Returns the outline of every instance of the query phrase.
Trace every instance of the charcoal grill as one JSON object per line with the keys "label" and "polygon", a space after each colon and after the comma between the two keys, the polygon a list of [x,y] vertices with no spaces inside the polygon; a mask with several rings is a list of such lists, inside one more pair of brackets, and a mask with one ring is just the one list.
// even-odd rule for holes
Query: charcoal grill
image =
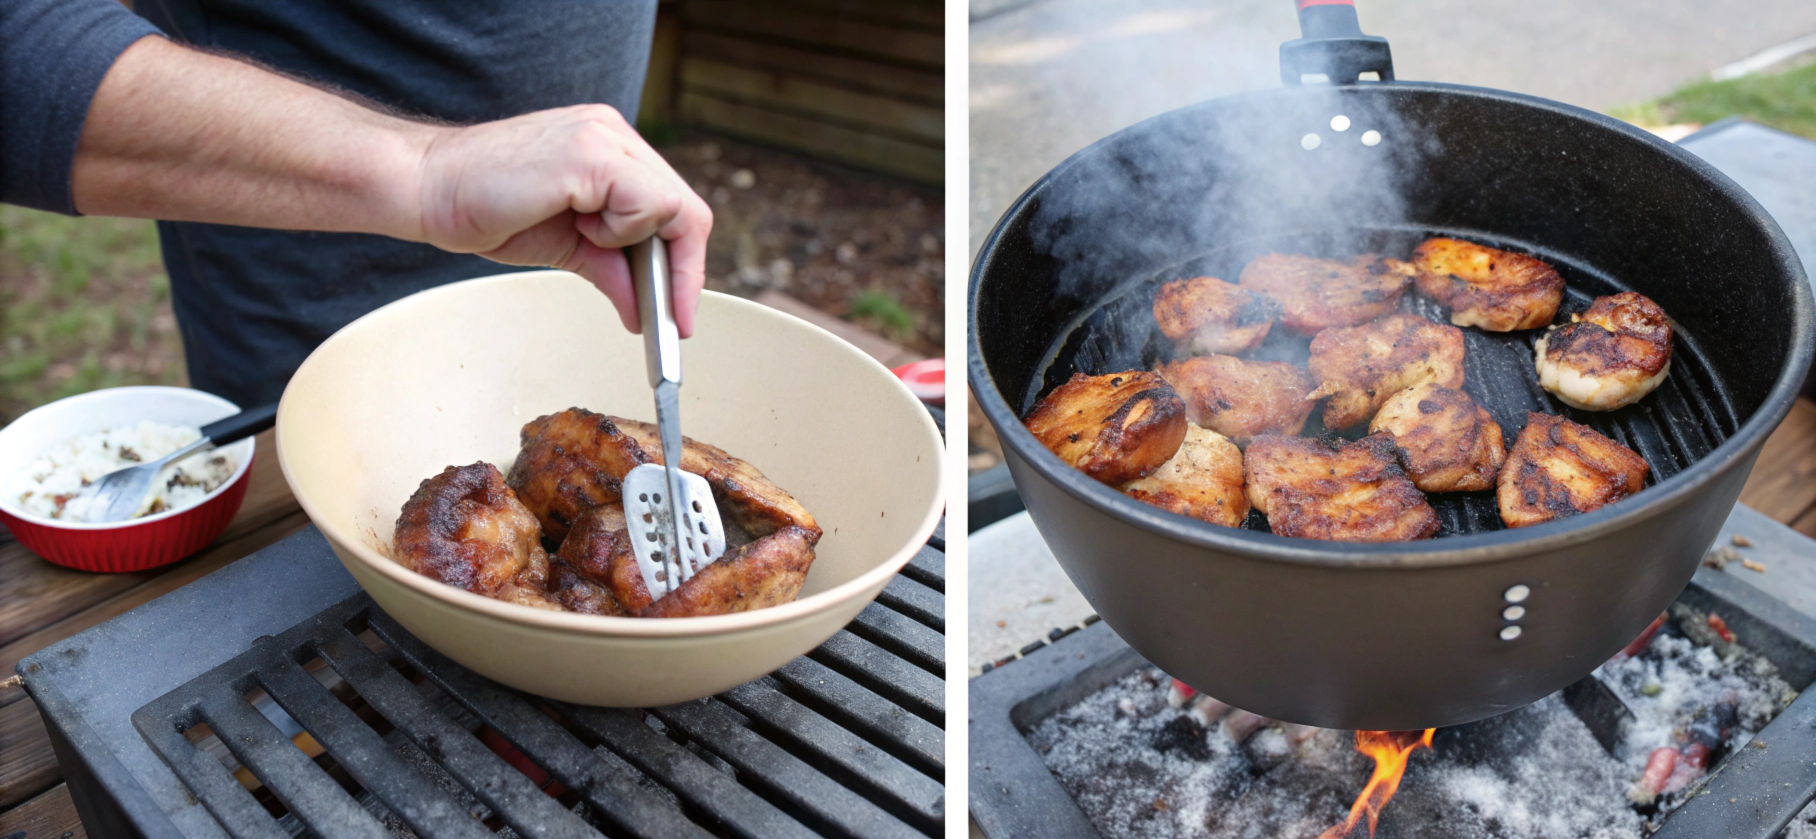
{"label": "charcoal grill", "polygon": [[[706,700],[653,709],[586,708],[527,696],[473,674],[410,636],[362,594],[312,528],[108,623],[45,649],[21,663],[88,834],[99,837],[340,837],[401,835],[400,824],[422,837],[491,836],[504,825],[520,836],[913,837],[941,831],[944,807],[944,528],[853,623],[819,648],[770,675]],[[197,746],[217,737],[244,771],[239,779],[218,755]],[[313,759],[299,745],[322,749]]]}
{"label": "charcoal grill", "polygon": [[[1092,619],[1081,628],[1062,630],[1023,649],[1015,658],[989,668],[970,685],[970,809],[975,822],[989,838],[1040,836],[1049,839],[1101,839],[1100,833],[1051,772],[1025,736],[1042,721],[1142,667],[1152,666],[1103,623]],[[1712,772],[1703,795],[1695,796],[1671,814],[1654,838],[1773,839],[1816,795],[1816,775],[1808,770],[1816,748],[1816,691],[1805,690],[1816,678],[1816,619],[1735,576],[1753,571],[1724,572],[1703,568],[1678,600],[1700,611],[1720,613],[1749,648],[1778,666],[1782,678],[1803,693],[1754,739],[1765,746],[1740,749]],[[1737,507],[1720,534],[1723,544],[1734,532],[1747,535],[1764,555],[1809,560],[1816,555],[1816,543],[1743,506]],[[1592,675],[1564,690],[1564,701],[1605,745],[1610,734]],[[1762,583],[1807,588],[1808,579],[1788,570]],[[1392,820],[1392,803],[1382,817]]]}

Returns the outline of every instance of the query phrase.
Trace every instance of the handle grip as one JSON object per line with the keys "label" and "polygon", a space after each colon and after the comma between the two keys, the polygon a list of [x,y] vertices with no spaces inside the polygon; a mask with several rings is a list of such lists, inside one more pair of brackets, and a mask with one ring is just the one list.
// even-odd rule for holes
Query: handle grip
{"label": "handle grip", "polygon": [[244,410],[239,413],[207,425],[200,429],[202,438],[209,440],[218,448],[254,435],[273,427],[278,408],[276,402]]}
{"label": "handle grip", "polygon": [[1282,81],[1289,86],[1302,84],[1306,76],[1323,76],[1330,84],[1350,84],[1359,81],[1361,73],[1375,72],[1383,83],[1394,79],[1391,52],[1385,38],[1362,34],[1353,0],[1296,0],[1302,37],[1281,45],[1280,54]]}
{"label": "handle grip", "polygon": [[649,380],[652,388],[666,381],[679,385],[681,381],[681,360],[678,331],[673,309],[672,289],[666,243],[657,236],[624,249],[637,297],[641,330],[644,339]]}

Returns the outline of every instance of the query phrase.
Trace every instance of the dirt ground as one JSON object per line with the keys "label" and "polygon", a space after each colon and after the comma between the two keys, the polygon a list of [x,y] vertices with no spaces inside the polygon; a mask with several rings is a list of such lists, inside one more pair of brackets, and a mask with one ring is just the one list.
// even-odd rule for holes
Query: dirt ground
{"label": "dirt ground", "polygon": [[[674,144],[659,149],[712,206],[716,220],[708,256],[708,288],[747,297],[772,287],[929,356],[942,353],[944,221],[941,191],[724,138],[683,133]],[[153,224],[145,221],[64,216],[0,206],[0,425],[35,406],[75,393],[117,385],[186,383],[181,347]]]}

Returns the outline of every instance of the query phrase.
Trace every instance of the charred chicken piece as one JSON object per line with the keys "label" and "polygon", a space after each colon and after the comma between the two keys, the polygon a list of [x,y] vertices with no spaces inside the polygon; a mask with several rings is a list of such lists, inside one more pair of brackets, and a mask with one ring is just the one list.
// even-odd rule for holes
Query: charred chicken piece
{"label": "charred chicken piece", "polygon": [[1498,479],[1497,498],[1502,521],[1510,528],[1525,527],[1558,518],[1589,512],[1641,491],[1649,466],[1639,454],[1587,427],[1553,415],[1528,413],[1528,421],[1510,451]]}
{"label": "charred chicken piece", "polygon": [[1388,263],[1412,271],[1416,287],[1421,294],[1450,309],[1450,323],[1459,326],[1473,326],[1495,332],[1534,329],[1550,324],[1562,299],[1565,281],[1551,265],[1530,256],[1449,238],[1430,238],[1416,248],[1409,263]]}
{"label": "charred chicken piece", "polygon": [[1391,435],[1377,434],[1333,448],[1321,440],[1266,435],[1253,441],[1245,453],[1249,498],[1254,507],[1264,513],[1275,535],[1334,541],[1378,542],[1419,540],[1435,536],[1440,525],[1436,514],[1396,461],[1397,450]]}
{"label": "charred chicken piece", "polygon": [[542,608],[559,608],[543,594],[549,569],[536,517],[519,501],[496,468],[481,461],[467,466],[452,466],[423,482],[403,507],[393,535],[394,558],[406,568],[473,593]]}
{"label": "charred chicken piece", "polygon": [[521,450],[509,473],[509,484],[526,507],[539,519],[545,536],[556,544],[565,537],[572,522],[586,511],[601,504],[621,502],[622,479],[634,466],[653,461],[637,441],[625,435],[611,418],[582,409],[574,408],[535,419],[521,429]]}
{"label": "charred chicken piece", "polygon": [[1400,461],[1419,489],[1426,492],[1475,491],[1491,489],[1505,457],[1503,433],[1490,414],[1462,391],[1428,382],[1390,396],[1367,428],[1371,434],[1385,433],[1391,435],[1399,449]]}
{"label": "charred chicken piece", "polygon": [[1238,354],[1253,349],[1265,339],[1281,306],[1265,294],[1207,276],[1167,282],[1156,292],[1152,312],[1161,332],[1172,340],[1181,355]]}
{"label": "charred chicken piece", "polygon": [[[821,534],[814,517],[794,498],[750,464],[714,446],[683,437],[682,470],[705,477],[712,487],[715,502],[724,516],[752,537],[763,537],[792,526],[810,532],[815,543]],[[664,463],[656,425],[611,416],[612,421],[626,435],[637,442],[653,463]]]}
{"label": "charred chicken piece", "polygon": [[1175,454],[1184,438],[1187,422],[1185,408],[1178,395],[1158,374],[1142,371],[1131,371],[1090,377],[1080,372],[1041,399],[1023,422],[1039,441],[1063,460],[1100,482],[1116,487],[1152,473]]}
{"label": "charred chicken piece", "polygon": [[1134,499],[1179,514],[1224,527],[1239,527],[1248,516],[1249,502],[1244,491],[1243,455],[1236,445],[1221,434],[1194,425],[1189,427],[1178,452],[1150,475],[1124,485],[1122,491]]}
{"label": "charred chicken piece", "polygon": [[1297,435],[1316,404],[1308,396],[1316,383],[1304,369],[1286,362],[1249,361],[1220,354],[1192,358],[1163,365],[1158,372],[1183,398],[1186,414],[1194,424],[1232,438],[1239,446],[1262,434]]}
{"label": "charred chicken piece", "polygon": [[1285,328],[1303,335],[1313,335],[1324,329],[1365,323],[1394,311],[1411,280],[1407,273],[1399,271],[1372,254],[1358,256],[1347,262],[1271,252],[1248,263],[1239,275],[1239,286],[1264,293],[1282,305],[1279,321]]}
{"label": "charred chicken piece", "polygon": [[1465,343],[1462,331],[1454,327],[1434,323],[1414,314],[1395,314],[1361,326],[1323,330],[1311,342],[1310,372],[1320,384],[1307,398],[1312,399],[1330,397],[1322,412],[1326,429],[1341,430],[1369,420],[1389,397],[1410,387],[1429,382],[1456,389],[1463,383]]}
{"label": "charred chicken piece", "polygon": [[1542,386],[1566,404],[1583,410],[1608,411],[1632,404],[1656,388],[1668,376],[1671,357],[1672,325],[1662,309],[1653,301],[1633,291],[1597,298],[1585,312],[1571,316],[1573,322],[1551,328],[1535,345],[1536,366]]}
{"label": "charred chicken piece", "polygon": [[728,614],[789,603],[798,596],[813,560],[819,530],[790,525],[733,548],[661,599],[652,601],[632,552],[634,546],[621,506],[610,504],[590,509],[574,525],[557,556],[552,597],[569,610],[594,614],[648,617],[680,617]]}

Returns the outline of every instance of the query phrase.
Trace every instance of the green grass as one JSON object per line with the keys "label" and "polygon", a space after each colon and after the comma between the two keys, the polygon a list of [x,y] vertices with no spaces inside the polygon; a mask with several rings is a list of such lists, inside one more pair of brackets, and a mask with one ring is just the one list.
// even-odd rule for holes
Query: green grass
{"label": "green grass", "polygon": [[913,334],[915,325],[913,316],[906,307],[889,292],[875,289],[867,289],[856,293],[849,305],[850,317],[855,320],[870,322],[875,328],[879,328],[890,338],[900,341]]}
{"label": "green grass", "polygon": [[163,272],[154,225],[145,221],[102,218],[75,218],[0,205],[0,425],[39,404],[96,388],[133,384],[178,384],[184,380],[180,342],[171,313],[169,283]]}
{"label": "green grass", "polygon": [[1689,84],[1660,99],[1612,109],[1611,115],[1637,124],[1654,126],[1681,123],[1705,124],[1736,115],[1785,131],[1816,139],[1816,63],[1805,63],[1782,71],[1722,81],[1706,81]]}

